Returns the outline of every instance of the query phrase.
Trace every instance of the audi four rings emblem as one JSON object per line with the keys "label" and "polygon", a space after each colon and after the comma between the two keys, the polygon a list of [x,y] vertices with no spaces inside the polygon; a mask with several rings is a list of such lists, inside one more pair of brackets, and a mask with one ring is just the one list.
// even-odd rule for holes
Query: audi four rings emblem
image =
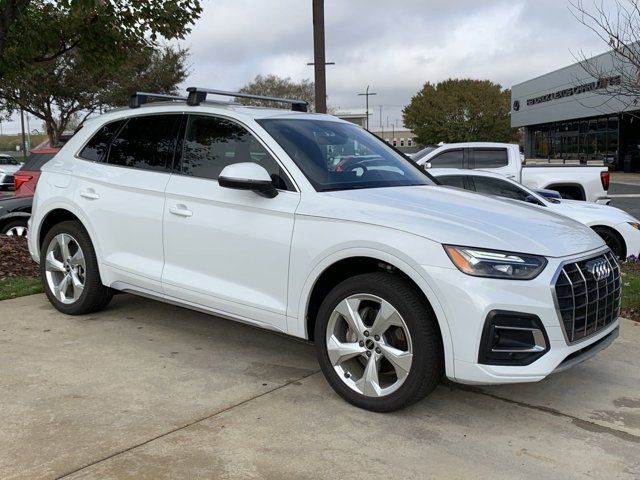
{"label": "audi four rings emblem", "polygon": [[596,281],[600,281],[606,279],[612,273],[612,269],[610,265],[605,258],[599,258],[590,261],[586,263],[586,267],[589,273],[593,276]]}

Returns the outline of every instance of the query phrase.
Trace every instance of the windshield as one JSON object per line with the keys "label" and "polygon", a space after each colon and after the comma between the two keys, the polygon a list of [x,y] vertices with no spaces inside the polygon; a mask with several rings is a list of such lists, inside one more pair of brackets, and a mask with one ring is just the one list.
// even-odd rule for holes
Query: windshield
{"label": "windshield", "polygon": [[317,191],[423,185],[434,185],[433,181],[418,167],[388,146],[378,138],[353,124],[324,120],[290,119],[264,119],[257,121],[278,143],[299,167]]}
{"label": "windshield", "polygon": [[10,156],[0,156],[0,165],[19,165],[19,162],[12,157]]}

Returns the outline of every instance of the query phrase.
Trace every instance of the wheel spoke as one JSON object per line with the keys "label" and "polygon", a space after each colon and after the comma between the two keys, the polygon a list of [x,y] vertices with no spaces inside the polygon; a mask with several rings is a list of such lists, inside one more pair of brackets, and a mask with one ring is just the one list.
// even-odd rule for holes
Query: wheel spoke
{"label": "wheel spoke", "polygon": [[83,252],[81,248],[78,248],[74,255],[69,259],[68,263],[73,267],[81,266],[84,270],[85,266],[85,260]]}
{"label": "wheel spoke", "polygon": [[352,298],[347,298],[340,302],[336,308],[335,311],[339,313],[345,320],[353,331],[355,334],[361,335],[366,328],[358,312],[358,308],[360,304],[360,300]]}
{"label": "wheel spoke", "polygon": [[46,270],[49,271],[61,272],[65,272],[65,269],[63,263],[55,258],[53,251],[49,251],[46,257]]}
{"label": "wheel spoke", "polygon": [[68,235],[63,233],[58,237],[58,242],[60,249],[62,260],[65,261],[69,259],[71,255],[70,256],[69,244],[72,238]]}
{"label": "wheel spoke", "polygon": [[327,343],[327,352],[332,365],[336,366],[348,360],[364,353],[367,348],[359,346],[359,343],[346,343],[340,342],[333,334]]}
{"label": "wheel spoke", "polygon": [[60,300],[64,302],[66,299],[66,292],[68,288],[70,277],[67,275],[65,275],[58,285],[54,285],[54,289],[55,289],[54,293]]}
{"label": "wheel spoke", "polygon": [[83,291],[84,287],[75,270],[71,269],[71,274],[70,274],[72,282],[73,290],[73,299],[74,301],[78,299],[81,295]]}
{"label": "wheel spoke", "polygon": [[389,345],[381,344],[378,347],[382,350],[382,354],[393,366],[399,379],[408,375],[412,364],[412,359],[413,355],[409,352],[405,352]]}
{"label": "wheel spoke", "polygon": [[377,314],[371,329],[371,333],[375,335],[383,335],[390,326],[396,326],[403,327],[403,322],[397,310],[389,303],[383,300],[380,305],[380,308]]}
{"label": "wheel spoke", "polygon": [[381,388],[379,384],[378,372],[379,368],[379,362],[380,356],[374,353],[368,360],[363,375],[355,384],[358,389],[366,396],[380,396],[381,392]]}

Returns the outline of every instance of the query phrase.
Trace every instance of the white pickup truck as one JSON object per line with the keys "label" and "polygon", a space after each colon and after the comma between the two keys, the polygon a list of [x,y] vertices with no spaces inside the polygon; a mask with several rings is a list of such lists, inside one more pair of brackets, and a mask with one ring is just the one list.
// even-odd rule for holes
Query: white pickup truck
{"label": "white pickup truck", "polygon": [[444,144],[416,161],[426,168],[455,168],[478,169],[495,172],[519,182],[532,189],[548,189],[558,191],[564,198],[608,204],[610,200],[607,195],[609,184],[609,175],[608,168],[604,166],[558,164],[526,165],[524,158],[516,144],[481,142]]}

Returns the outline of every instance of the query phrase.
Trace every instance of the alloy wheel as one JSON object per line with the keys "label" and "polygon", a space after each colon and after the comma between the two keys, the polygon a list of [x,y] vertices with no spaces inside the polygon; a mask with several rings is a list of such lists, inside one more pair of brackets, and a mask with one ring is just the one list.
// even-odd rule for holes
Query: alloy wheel
{"label": "alloy wheel", "polygon": [[5,235],[9,236],[24,237],[26,238],[28,234],[28,230],[26,226],[18,225],[17,225],[8,229],[5,233]]}
{"label": "alloy wheel", "polygon": [[355,294],[344,299],[336,306],[329,319],[326,334],[326,344],[328,357],[339,378],[351,389],[367,397],[382,397],[390,394],[400,388],[408,376],[413,362],[413,352],[411,338],[408,327],[400,314],[390,303],[379,297],[368,294]]}
{"label": "alloy wheel", "polygon": [[55,297],[61,302],[65,304],[71,304],[77,301],[81,296],[84,289],[86,268],[85,258],[82,249],[75,238],[66,233],[60,233],[53,238],[49,244],[46,252],[45,261],[45,266],[46,278],[49,288]]}

